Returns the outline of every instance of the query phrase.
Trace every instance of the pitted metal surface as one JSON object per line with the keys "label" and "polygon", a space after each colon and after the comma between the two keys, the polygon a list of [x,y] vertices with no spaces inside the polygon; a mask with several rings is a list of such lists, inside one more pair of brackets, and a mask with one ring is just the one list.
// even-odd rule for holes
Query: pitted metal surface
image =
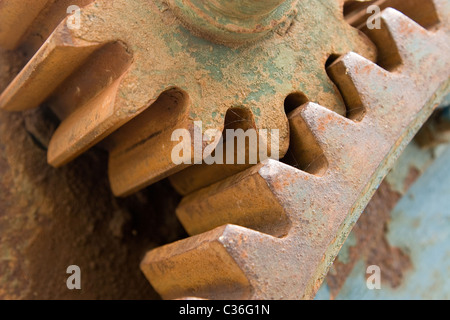
{"label": "pitted metal surface", "polygon": [[[312,298],[351,228],[398,155],[438,104],[436,98],[448,90],[449,75],[441,70],[449,70],[448,49],[448,28],[444,25],[439,31],[427,31],[399,12],[389,8],[382,13],[383,29],[369,33],[376,43],[384,43],[390,51],[394,47],[400,59],[395,67],[391,63],[388,71],[354,53],[347,54],[329,67],[329,73],[340,88],[347,103],[349,118],[345,118],[316,104],[309,103],[290,113],[291,134],[300,138],[291,142],[292,152],[301,160],[317,147],[323,152],[318,154],[322,167],[311,174],[272,160],[267,161],[239,175],[187,196],[178,208],[178,216],[191,234],[206,233],[150,252],[142,263],[142,268],[153,285],[167,298],[196,295],[211,298],[246,298],[267,299]],[[233,271],[234,277],[217,283],[204,278],[203,263],[220,275],[222,270]],[[272,229],[261,225],[261,219],[269,219]],[[186,270],[187,262],[194,261],[195,268]],[[167,285],[168,278],[176,280],[177,285]],[[445,5],[439,12],[448,18]],[[255,203],[265,206],[253,211]],[[213,231],[205,232],[215,227],[220,227]]]}
{"label": "pitted metal surface", "polygon": [[[248,2],[222,1],[113,1],[71,1],[80,7],[80,29],[68,28],[69,17],[65,18],[66,1],[35,1],[26,6],[12,0],[0,0],[0,45],[8,49],[22,50],[29,61],[0,97],[0,108],[11,111],[31,109],[43,103],[49,105],[62,122],[49,143],[48,162],[57,167],[65,164],[96,144],[109,151],[109,176],[113,194],[124,197],[168,176],[175,188],[185,196],[176,213],[191,237],[149,252],[141,264],[142,271],[162,297],[170,299],[185,297],[259,299],[313,298],[345,239],[372,195],[398,156],[449,90],[450,68],[450,4],[447,0],[405,1],[385,0],[372,2],[383,8],[380,29],[370,29],[360,23],[367,20],[366,4],[352,16],[344,18],[344,0],[322,1],[305,0],[293,1],[266,0],[257,5]],[[236,127],[279,130],[281,160],[261,159],[259,165],[176,165],[170,157],[176,143],[170,137],[175,129],[186,129],[193,134],[196,120],[202,122],[202,135],[210,129],[224,131],[230,109],[240,122]],[[208,157],[218,141],[207,141],[202,144],[202,157]],[[16,33],[7,32],[17,24],[19,17],[24,17],[24,28]]]}

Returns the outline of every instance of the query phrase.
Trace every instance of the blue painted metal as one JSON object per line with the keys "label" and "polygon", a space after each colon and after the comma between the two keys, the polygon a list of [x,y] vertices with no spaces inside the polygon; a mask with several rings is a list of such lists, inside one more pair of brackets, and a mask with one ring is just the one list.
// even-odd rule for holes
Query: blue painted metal
{"label": "blue painted metal", "polygon": [[[436,150],[439,155],[437,159],[415,183],[396,206],[391,215],[392,219],[387,234],[388,240],[392,246],[399,247],[410,256],[413,268],[405,272],[401,286],[394,289],[387,284],[383,282],[380,290],[369,290],[366,285],[366,265],[362,259],[356,264],[341,290],[336,299],[450,299],[450,279],[447,275],[450,271],[450,165],[450,145],[440,147]],[[351,233],[338,258],[342,261],[345,261],[349,246],[354,246],[354,237]],[[329,299],[331,294],[325,282],[315,299]],[[381,270],[381,279],[383,276],[383,270]],[[411,146],[407,148],[415,148]]]}

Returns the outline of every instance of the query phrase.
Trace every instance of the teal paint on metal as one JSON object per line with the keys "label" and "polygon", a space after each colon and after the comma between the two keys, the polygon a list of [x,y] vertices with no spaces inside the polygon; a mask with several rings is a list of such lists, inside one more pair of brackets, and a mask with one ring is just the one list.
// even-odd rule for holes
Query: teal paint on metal
{"label": "teal paint on metal", "polygon": [[[392,213],[392,218],[387,235],[390,245],[400,248],[410,256],[413,268],[405,272],[402,284],[393,290],[388,284],[382,283],[381,290],[369,290],[366,285],[366,266],[364,260],[359,260],[356,264],[336,299],[450,299],[450,281],[447,273],[450,268],[450,169],[448,165],[450,161],[450,146],[446,146],[445,149],[440,149],[441,154],[438,158],[411,188],[398,204]],[[316,296],[317,300],[329,299],[330,293],[328,286],[325,282]],[[347,241],[342,250],[345,252],[352,244]],[[381,279],[383,276],[383,270],[381,270]]]}

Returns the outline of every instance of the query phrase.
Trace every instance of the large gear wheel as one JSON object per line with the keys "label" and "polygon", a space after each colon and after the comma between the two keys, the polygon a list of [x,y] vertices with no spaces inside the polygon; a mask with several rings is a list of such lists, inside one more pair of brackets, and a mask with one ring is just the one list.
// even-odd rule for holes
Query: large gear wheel
{"label": "large gear wheel", "polygon": [[[373,194],[399,155],[449,90],[450,68],[450,4],[448,0],[403,1],[393,0],[366,1],[266,0],[255,3],[249,1],[153,0],[52,0],[28,1],[0,0],[0,47],[22,52],[29,61],[0,96],[0,109],[20,112],[46,103],[61,121],[48,146],[48,163],[56,167],[63,166],[96,144],[109,152],[109,178],[114,196],[126,196],[167,177],[179,193],[185,196],[177,209],[177,216],[191,237],[150,251],[141,263],[142,270],[154,288],[166,299],[197,297],[211,299],[312,299],[344,241]],[[210,128],[221,132],[230,128],[253,128],[259,131],[277,129],[279,133],[279,159],[270,153],[255,165],[248,163],[232,165],[174,164],[171,154],[178,142],[171,140],[173,130],[182,129],[208,136]],[[365,9],[371,4],[384,9],[377,17],[381,28],[369,28],[365,23],[370,16]],[[219,140],[202,140],[201,161],[211,156]],[[65,17],[68,5],[78,5],[79,28],[71,26],[74,16]],[[196,141],[187,146],[192,150],[191,164],[197,160]],[[248,148],[234,153],[248,153]]]}

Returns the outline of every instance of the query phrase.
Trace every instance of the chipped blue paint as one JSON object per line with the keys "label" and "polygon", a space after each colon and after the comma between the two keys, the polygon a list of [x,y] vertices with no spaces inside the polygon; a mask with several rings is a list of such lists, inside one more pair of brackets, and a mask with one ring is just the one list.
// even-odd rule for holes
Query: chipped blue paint
{"label": "chipped blue paint", "polygon": [[[366,286],[366,265],[361,259],[355,266],[336,299],[450,299],[450,279],[448,275],[450,268],[450,165],[450,146],[447,146],[438,158],[410,189],[397,205],[392,214],[392,220],[387,236],[391,245],[400,248],[410,256],[413,266],[412,270],[406,271],[401,286],[395,289],[390,288],[388,284],[382,284],[381,290],[369,290]],[[316,295],[316,300],[329,299],[330,295],[329,289],[325,283]],[[344,246],[348,248],[351,243]]]}

